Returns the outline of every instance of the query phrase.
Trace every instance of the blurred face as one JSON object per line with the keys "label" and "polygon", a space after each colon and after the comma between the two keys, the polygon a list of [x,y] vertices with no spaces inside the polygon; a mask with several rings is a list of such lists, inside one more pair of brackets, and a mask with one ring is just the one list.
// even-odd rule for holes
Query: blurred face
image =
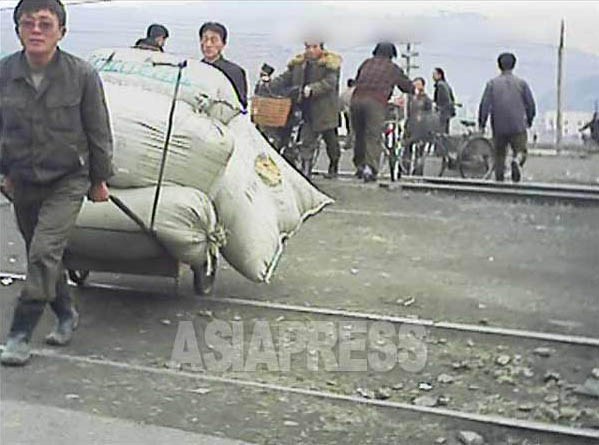
{"label": "blurred face", "polygon": [[418,79],[418,80],[413,81],[413,83],[414,87],[417,92],[421,92],[424,91],[424,86],[421,80]]}
{"label": "blurred face", "polygon": [[18,23],[18,34],[26,54],[33,59],[46,59],[50,60],[56,50],[59,42],[63,37],[65,32],[65,28],[59,25],[59,21],[57,16],[48,10],[41,10],[36,12],[22,14]]}
{"label": "blurred face", "polygon": [[307,43],[306,41],[305,46],[305,57],[311,60],[316,60],[320,58],[324,52],[320,45],[320,43]]}
{"label": "blurred face", "polygon": [[437,81],[441,79],[441,77],[437,71],[435,69],[432,76],[433,80]]}
{"label": "blurred face", "polygon": [[222,40],[221,35],[213,31],[209,30],[205,31],[200,40],[202,53],[204,57],[207,61],[213,61],[219,58],[226,44]]}

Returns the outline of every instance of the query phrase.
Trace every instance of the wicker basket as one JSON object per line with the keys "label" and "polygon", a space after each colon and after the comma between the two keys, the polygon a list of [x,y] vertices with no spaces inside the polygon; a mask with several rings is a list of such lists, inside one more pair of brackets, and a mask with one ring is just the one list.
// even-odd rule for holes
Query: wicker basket
{"label": "wicker basket", "polygon": [[291,99],[287,98],[273,98],[257,96],[253,96],[251,104],[251,117],[253,122],[259,126],[276,128],[286,126],[291,108]]}

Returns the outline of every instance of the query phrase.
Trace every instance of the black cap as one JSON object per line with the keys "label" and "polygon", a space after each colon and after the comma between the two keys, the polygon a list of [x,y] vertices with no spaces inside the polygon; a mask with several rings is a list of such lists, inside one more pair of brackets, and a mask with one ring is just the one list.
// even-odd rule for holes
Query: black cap
{"label": "black cap", "polygon": [[164,26],[160,24],[153,24],[148,27],[147,32],[147,37],[150,38],[154,38],[161,37],[168,38],[169,34],[168,29]]}

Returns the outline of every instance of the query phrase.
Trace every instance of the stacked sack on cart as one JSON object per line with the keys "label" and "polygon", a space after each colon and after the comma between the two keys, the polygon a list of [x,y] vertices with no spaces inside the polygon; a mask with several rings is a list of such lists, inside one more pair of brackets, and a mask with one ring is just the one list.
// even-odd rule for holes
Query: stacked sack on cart
{"label": "stacked sack on cart", "polygon": [[[235,92],[228,79],[216,68],[196,60],[187,60],[181,79],[172,128],[153,228],[160,241],[173,257],[194,267],[203,265],[212,252],[219,251],[234,268],[251,281],[269,282],[281,255],[285,240],[296,232],[306,218],[319,212],[332,201],[297,173],[267,142],[243,113]],[[116,196],[149,226],[164,152],[164,144],[178,71],[177,65],[181,60],[172,55],[135,49],[104,49],[93,52],[89,60],[99,71],[103,81],[114,134],[114,155],[115,175],[110,181],[111,193]],[[131,260],[158,254],[145,243],[123,240],[127,233],[139,235],[140,228],[111,203],[95,204],[86,203],[81,213],[69,249],[105,259],[114,255],[123,260],[122,250]]]}

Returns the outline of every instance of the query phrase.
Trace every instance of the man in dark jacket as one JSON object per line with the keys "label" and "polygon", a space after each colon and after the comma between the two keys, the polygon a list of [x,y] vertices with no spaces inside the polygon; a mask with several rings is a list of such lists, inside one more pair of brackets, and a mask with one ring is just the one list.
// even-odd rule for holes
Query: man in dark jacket
{"label": "man in dark jacket", "polygon": [[590,130],[590,135],[591,141],[593,141],[597,144],[599,144],[599,112],[595,111],[593,115],[591,120],[578,130],[580,131],[584,131],[588,129]]}
{"label": "man in dark jacket", "polygon": [[59,49],[58,44],[66,32],[66,12],[60,0],[20,0],[14,11],[13,18],[23,50],[0,60],[0,175],[4,175],[2,191],[12,197],[18,226],[25,242],[27,253],[27,274],[14,314],[6,345],[0,359],[2,365],[24,365],[30,358],[30,338],[48,302],[58,318],[56,329],[46,338],[48,344],[62,346],[69,342],[78,322],[78,316],[70,296],[61,260],[64,250],[86,194],[95,202],[108,200],[109,192],[105,182],[112,174],[112,139],[108,113],[101,81],[95,70],[86,62]]}
{"label": "man in dark jacket", "polygon": [[404,92],[412,94],[414,90],[413,84],[400,67],[391,60],[397,56],[397,50],[394,44],[387,42],[383,42],[376,45],[372,57],[368,59],[359,67],[356,78],[356,86],[351,101],[351,113],[352,127],[355,133],[354,163],[357,168],[357,176],[363,178],[365,182],[377,181],[379,163],[382,147],[381,138],[388,101],[395,86]]}
{"label": "man in dark jacket", "polygon": [[495,173],[497,181],[503,181],[507,146],[510,145],[514,154],[514,158],[511,164],[513,182],[519,182],[521,176],[520,169],[525,163],[527,152],[527,129],[531,127],[536,113],[535,101],[527,82],[515,76],[512,72],[516,63],[516,57],[510,53],[502,53],[498,58],[498,64],[501,74],[488,82],[480,103],[478,121],[480,128],[483,132],[490,114],[495,150]]}
{"label": "man in dark jacket", "polygon": [[166,27],[162,25],[158,24],[153,24],[148,27],[146,37],[136,41],[134,48],[149,50],[155,51],[164,52],[164,47],[166,43],[166,39],[169,37],[169,33]]}
{"label": "man in dark jacket", "polygon": [[313,158],[321,134],[325,142],[330,162],[328,172],[325,176],[332,179],[337,177],[340,152],[337,131],[339,124],[339,91],[340,69],[342,60],[340,56],[325,49],[323,42],[305,41],[305,52],[296,56],[288,63],[287,70],[271,82],[271,90],[284,92],[292,90],[299,93],[292,99],[297,99],[303,113],[304,124],[301,130],[301,148],[302,172],[307,179],[311,177]]}
{"label": "man in dark jacket", "polygon": [[455,98],[452,89],[446,79],[444,69],[437,67],[433,69],[434,90],[434,94],[433,99],[439,119],[441,132],[449,135],[450,124],[451,118],[455,116]]}
{"label": "man in dark jacket", "polygon": [[245,70],[238,65],[224,58],[222,53],[228,41],[228,32],[225,26],[219,23],[213,22],[206,22],[200,27],[199,32],[201,50],[204,57],[202,61],[214,66],[222,72],[229,80],[232,84],[243,109],[246,109],[248,104],[248,90],[246,74]]}

